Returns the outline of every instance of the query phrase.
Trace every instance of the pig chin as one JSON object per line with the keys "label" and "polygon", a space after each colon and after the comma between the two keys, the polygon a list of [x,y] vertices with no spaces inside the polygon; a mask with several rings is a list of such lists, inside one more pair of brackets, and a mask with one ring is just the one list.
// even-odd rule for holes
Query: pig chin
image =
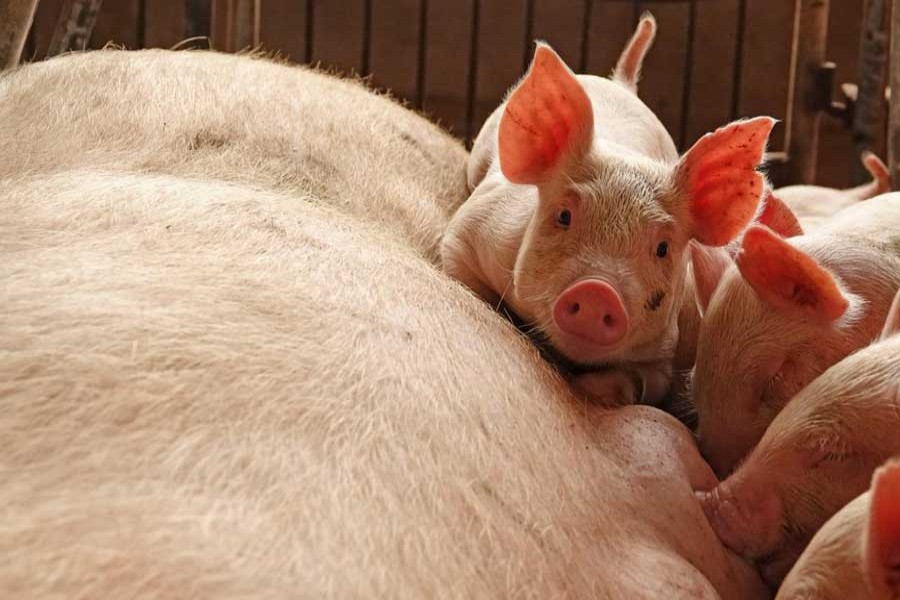
{"label": "pig chin", "polygon": [[551,331],[544,332],[552,351],[565,361],[581,367],[595,366],[615,361],[624,346],[622,342],[606,345],[598,344],[560,330],[554,326]]}

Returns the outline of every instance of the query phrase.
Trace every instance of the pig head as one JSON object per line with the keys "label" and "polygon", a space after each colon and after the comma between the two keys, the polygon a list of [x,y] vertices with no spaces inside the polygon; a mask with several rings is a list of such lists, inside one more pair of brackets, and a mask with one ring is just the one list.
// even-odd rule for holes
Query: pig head
{"label": "pig head", "polygon": [[737,552],[762,561],[771,580],[777,582],[821,525],[844,505],[867,488],[872,471],[890,457],[900,453],[900,337],[900,296],[899,292],[892,305],[879,340],[870,346],[851,355],[830,368],[793,398],[771,423],[757,446],[737,470],[710,493],[700,495],[707,514],[723,541]]}
{"label": "pig head", "polygon": [[694,276],[707,281],[707,301],[697,340],[697,353],[692,382],[692,395],[699,419],[698,430],[701,449],[721,477],[727,475],[761,438],[768,425],[791,398],[826,369],[877,336],[900,280],[900,244],[892,241],[895,235],[900,243],[900,195],[888,194],[858,205],[835,228],[785,240],[763,226],[752,226],[745,235],[733,266],[726,261],[695,261],[693,265]]}
{"label": "pig head", "polygon": [[733,123],[701,138],[680,160],[658,120],[626,85],[600,78],[574,75],[550,47],[540,43],[527,75],[500,108],[493,163],[449,226],[442,248],[443,267],[492,304],[505,303],[562,359],[580,366],[669,362],[674,354],[688,243],[692,239],[715,247],[728,243],[747,225],[758,209],[765,181],[757,170],[774,120],[764,117]]}

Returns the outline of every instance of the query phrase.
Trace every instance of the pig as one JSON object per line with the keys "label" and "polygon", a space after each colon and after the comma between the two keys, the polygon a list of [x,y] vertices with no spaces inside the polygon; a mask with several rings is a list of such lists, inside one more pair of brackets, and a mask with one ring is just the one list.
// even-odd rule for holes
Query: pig
{"label": "pig", "polygon": [[900,281],[900,193],[889,193],[844,209],[814,233],[785,240],[762,225],[754,225],[743,235],[741,248],[732,264],[725,260],[693,263],[695,275],[701,272],[712,292],[698,295],[698,301],[704,310],[697,341],[697,356],[692,378],[692,399],[698,414],[698,433],[701,450],[719,475],[725,477],[752,448],[787,401],[830,366],[876,338]]}
{"label": "pig", "polygon": [[[657,118],[634,93],[642,59],[653,38],[653,20],[645,15],[610,79],[574,74],[549,46],[539,42],[527,74],[488,120],[475,143],[469,169],[471,195],[453,217],[441,245],[443,268],[491,305],[506,305],[559,362],[575,373],[589,371],[578,381],[585,390],[602,398],[617,373],[637,373],[645,402],[657,403],[667,392],[678,334],[677,319],[685,274],[688,241],[694,239],[714,247],[728,243],[746,226],[757,211],[766,181],[758,169],[774,119],[763,117],[734,122],[700,138],[679,160],[674,144]],[[600,366],[613,367],[612,376],[589,372]]]}
{"label": "pig", "polygon": [[798,218],[805,230],[812,231],[824,223],[827,219],[843,209],[855,203],[875,197],[891,191],[891,183],[889,170],[880,158],[872,152],[864,152],[860,158],[872,178],[870,182],[849,189],[843,190],[811,185],[793,185],[776,189],[774,193]]}
{"label": "pig", "polygon": [[828,369],[796,395],[772,421],[759,443],[737,470],[712,491],[700,495],[704,509],[721,539],[736,552],[763,561],[767,578],[774,583],[782,577],[815,532],[842,507],[866,489],[873,471],[887,459],[900,453],[900,298],[899,291],[893,301],[881,334],[876,342],[850,355]]}
{"label": "pig", "polygon": [[900,460],[895,459],[880,467],[873,476],[870,490],[862,494],[842,509],[818,531],[779,589],[775,600],[802,600],[813,598],[824,600],[891,600],[900,597]]}
{"label": "pig", "polygon": [[[862,161],[874,178],[870,183],[847,190],[807,185],[788,186],[767,191],[762,209],[753,222],[765,225],[783,237],[795,237],[813,231],[833,215],[852,204],[890,191],[889,173],[883,162],[874,154],[868,152],[863,154]],[[700,282],[696,280],[693,267],[689,264],[681,310],[678,319],[679,340],[672,366],[677,371],[688,372],[693,366],[696,355],[696,343],[701,317],[698,297],[708,300],[715,288],[717,281],[716,275],[729,264],[728,259],[740,248],[733,243],[720,249],[705,247],[695,243],[691,243],[691,262],[706,262],[699,270]]]}
{"label": "pig", "polygon": [[684,426],[657,409],[635,405],[616,410],[584,404],[520,332],[437,267],[437,237],[467,194],[462,145],[417,115],[353,82],[260,58],[211,52],[107,51],[62,56],[0,77],[0,321],[0,506],[0,588],[7,597],[157,598],[434,597],[764,598],[767,592],[752,566],[719,543],[693,492],[716,481]]}

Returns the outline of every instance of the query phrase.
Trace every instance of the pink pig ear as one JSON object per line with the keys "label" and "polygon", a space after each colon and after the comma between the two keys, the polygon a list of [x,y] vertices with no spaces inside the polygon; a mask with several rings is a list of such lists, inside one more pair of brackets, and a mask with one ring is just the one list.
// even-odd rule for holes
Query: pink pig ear
{"label": "pink pig ear", "polygon": [[705,245],[721,246],[735,238],[747,225],[756,213],[765,185],[764,177],[756,170],[762,161],[764,150],[775,120],[768,117],[760,117],[749,120],[734,122],[704,136],[693,145],[678,163],[675,179],[676,188],[687,200],[693,237]]}
{"label": "pink pig ear", "polygon": [[744,279],[750,284],[762,300],[774,308],[796,315],[806,315],[825,322],[833,322],[842,316],[849,307],[850,303],[831,274],[808,255],[793,246],[766,227],[755,225],[748,230],[744,236],[741,249],[735,259]]}
{"label": "pink pig ear", "polygon": [[791,237],[803,235],[803,230],[796,216],[787,205],[770,190],[765,197],[765,207],[758,219],[759,223],[768,227],[783,237]]}
{"label": "pink pig ear", "polygon": [[899,332],[900,332],[900,291],[899,289],[894,298],[890,308],[881,334],[879,339],[885,339]]}
{"label": "pink pig ear", "polygon": [[900,593],[900,460],[894,459],[876,470],[873,479],[870,510],[865,553],[865,562],[872,589],[892,592],[888,597],[897,597]]}
{"label": "pink pig ear", "polygon": [[695,286],[695,296],[701,316],[706,312],[711,298],[723,274],[733,262],[725,249],[705,247],[693,241],[690,243],[691,253],[691,261]]}
{"label": "pink pig ear", "polygon": [[588,96],[572,72],[561,59],[549,46],[539,43],[528,73],[509,98],[500,123],[498,137],[500,167],[505,177],[514,183],[537,184],[551,177],[567,160],[580,157],[589,150],[593,136],[593,109]]}

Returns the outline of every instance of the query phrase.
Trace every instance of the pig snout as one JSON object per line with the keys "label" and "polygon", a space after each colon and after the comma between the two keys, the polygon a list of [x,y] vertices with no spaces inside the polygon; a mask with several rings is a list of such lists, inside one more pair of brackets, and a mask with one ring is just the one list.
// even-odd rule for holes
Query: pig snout
{"label": "pig snout", "polygon": [[749,558],[758,558],[767,554],[778,546],[780,539],[779,515],[780,511],[777,499],[774,495],[765,490],[747,495],[742,494],[745,490],[736,488],[727,481],[708,492],[694,492],[710,524],[722,543],[735,552]]}
{"label": "pig snout", "polygon": [[628,316],[619,293],[609,284],[596,278],[577,282],[562,292],[556,301],[553,312],[554,320],[559,329],[566,333],[597,345],[606,346],[612,345],[624,338],[628,330]]}

